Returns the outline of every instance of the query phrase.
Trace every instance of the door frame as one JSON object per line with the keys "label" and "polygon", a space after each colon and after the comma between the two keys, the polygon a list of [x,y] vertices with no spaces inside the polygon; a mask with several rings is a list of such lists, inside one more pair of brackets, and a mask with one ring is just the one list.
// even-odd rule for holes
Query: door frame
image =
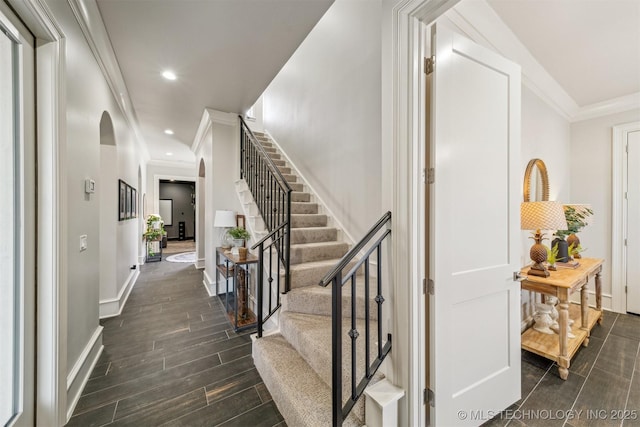
{"label": "door frame", "polygon": [[36,38],[36,73],[37,173],[37,217],[36,221],[38,246],[36,257],[37,272],[36,281],[37,287],[36,344],[37,348],[36,377],[36,424],[41,425],[64,425],[67,421],[66,415],[67,387],[66,381],[67,365],[67,305],[67,274],[65,258],[66,250],[66,224],[67,220],[65,158],[66,146],[65,103],[65,36],[48,6],[41,0],[6,0]]}
{"label": "door frame", "polygon": [[[383,181],[383,203],[391,207],[394,214],[394,235],[392,248],[394,296],[393,307],[395,318],[391,329],[394,337],[393,363],[388,373],[390,380],[406,391],[406,398],[399,402],[399,425],[424,425],[426,413],[423,403],[427,357],[425,353],[425,299],[422,291],[425,274],[425,213],[423,176],[424,116],[422,67],[424,44],[423,30],[460,0],[403,0],[391,8],[390,46],[383,44],[383,65],[388,58],[391,68],[383,69],[383,118],[382,133],[384,141],[390,141],[389,145],[383,146],[383,157],[387,154],[394,159],[390,169],[385,171],[389,179]],[[385,80],[392,82],[390,87],[385,85]],[[390,105],[390,112],[384,105]]]}
{"label": "door frame", "polygon": [[627,159],[626,146],[629,132],[640,131],[640,120],[612,127],[612,177],[611,246],[612,250],[611,257],[612,306],[613,310],[620,313],[626,313],[627,309],[625,288],[626,278],[627,255],[624,241],[627,233],[627,202],[624,195],[627,190]]}

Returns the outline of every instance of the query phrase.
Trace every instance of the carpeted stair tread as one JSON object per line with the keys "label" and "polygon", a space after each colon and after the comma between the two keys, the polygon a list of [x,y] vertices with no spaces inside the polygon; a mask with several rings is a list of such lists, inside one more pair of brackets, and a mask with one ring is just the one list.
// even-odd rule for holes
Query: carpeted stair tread
{"label": "carpeted stair tread", "polygon": [[[280,314],[280,333],[329,387],[332,382],[332,354],[331,317],[291,312],[286,311]],[[342,360],[343,382],[343,404],[351,393],[351,339],[347,333],[351,328],[351,319],[344,316],[342,338],[343,356]],[[361,319],[356,319],[356,326],[359,336],[356,342],[356,381],[359,382],[365,373],[365,322]],[[372,362],[377,354],[377,321],[371,321],[370,326],[371,335],[370,348]],[[364,399],[360,399],[353,410],[357,417],[364,419]],[[376,382],[385,377],[378,371],[371,382]]]}
{"label": "carpeted stair tread", "polygon": [[[331,284],[325,287],[319,286],[309,286],[291,289],[287,294],[282,296],[283,305],[282,310],[307,314],[330,316],[332,315],[332,287]],[[365,285],[364,276],[356,276],[356,317],[361,319],[365,317],[365,309],[364,305],[365,297]],[[372,320],[377,320],[377,303],[374,301],[377,294],[377,283],[375,277],[370,278],[369,299],[369,307],[370,315]],[[342,308],[343,316],[347,317],[351,317],[351,286],[345,284],[342,288]],[[390,309],[389,303],[383,302],[382,307],[383,313]]]}
{"label": "carpeted stair tread", "polygon": [[291,196],[292,203],[293,202],[309,202],[310,200],[310,193],[306,192],[304,192],[292,191]]}
{"label": "carpeted stair tread", "polygon": [[[291,282],[291,288],[297,288],[307,286],[317,286],[319,282],[340,260],[339,258],[335,259],[325,260],[304,263],[300,264],[294,264],[290,266]],[[355,265],[355,263],[351,263],[350,265]]]}
{"label": "carpeted stair tread", "polygon": [[334,259],[342,257],[348,250],[348,244],[343,242],[334,241],[332,242],[322,242],[306,243],[291,245],[290,258],[290,262],[293,264],[297,264],[327,259]]}
{"label": "carpeted stair tread", "polygon": [[[300,355],[280,334],[276,334],[255,340],[253,347],[253,357],[257,369],[279,410],[289,426],[304,427],[332,426],[331,407],[331,390],[304,360]],[[343,426],[363,426],[352,411],[344,422]]]}
{"label": "carpeted stair tread", "polygon": [[319,227],[325,227],[327,224],[327,216],[323,214],[295,214],[291,213],[291,227],[294,228]]}
{"label": "carpeted stair tread", "polygon": [[318,207],[317,203],[303,202],[296,202],[292,201],[291,206],[291,210],[292,214],[318,214]]}
{"label": "carpeted stair tread", "polygon": [[291,244],[296,244],[318,242],[334,241],[337,240],[338,230],[333,227],[300,227],[300,228],[291,228]]}

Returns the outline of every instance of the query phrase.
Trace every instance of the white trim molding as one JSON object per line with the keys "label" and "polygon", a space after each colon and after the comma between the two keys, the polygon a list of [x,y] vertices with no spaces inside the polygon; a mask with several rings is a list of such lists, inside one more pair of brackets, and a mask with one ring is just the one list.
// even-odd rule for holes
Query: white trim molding
{"label": "white trim molding", "polygon": [[103,326],[98,326],[67,376],[66,382],[67,400],[68,404],[66,414],[66,419],[64,423],[65,425],[71,417],[83,390],[88,382],[90,375],[97,363],[104,348],[102,341]]}
{"label": "white trim molding", "polygon": [[201,120],[192,144],[191,149],[193,153],[197,154],[206,137],[211,127],[214,123],[229,126],[237,126],[239,122],[239,116],[238,114],[219,111],[213,109],[205,108],[202,115]]}
{"label": "white trim molding", "polygon": [[125,283],[122,287],[116,298],[108,299],[99,301],[99,318],[103,319],[120,315],[137,280],[140,274],[140,270],[137,268],[131,271]]}
{"label": "white trim molding", "polygon": [[405,0],[397,3],[391,11],[390,45],[387,53],[383,43],[383,63],[388,59],[391,64],[390,70],[383,70],[383,80],[387,71],[392,85],[383,91],[382,105],[391,104],[391,109],[383,122],[383,141],[390,137],[390,147],[382,147],[393,158],[393,164],[386,177],[392,184],[383,200],[390,201],[393,214],[393,232],[391,252],[393,269],[393,289],[392,310],[394,317],[392,328],[394,343],[391,366],[388,377],[392,383],[405,390],[405,398],[400,400],[400,416],[399,425],[424,425],[426,413],[422,398],[425,382],[426,357],[425,352],[425,306],[420,284],[424,270],[424,203],[421,184],[420,152],[423,142],[421,138],[421,89],[421,65],[423,56],[422,25],[431,23],[456,4],[459,0]]}
{"label": "white trim molding", "polygon": [[139,128],[137,117],[125,82],[99,10],[96,0],[67,0],[69,5],[96,60],[102,72],[115,100],[123,114],[132,132],[135,136],[135,142],[144,160],[149,160],[150,156],[143,136]]}
{"label": "white trim molding", "polygon": [[617,113],[640,108],[640,91],[632,94],[593,104],[582,107],[570,120],[574,122],[591,119]]}
{"label": "white trim molding", "polygon": [[203,285],[207,291],[208,295],[212,297],[217,295],[216,289],[217,285],[216,286],[216,281],[211,278],[205,268],[203,272]]}
{"label": "white trim molding", "polygon": [[640,120],[612,127],[612,204],[611,221],[612,225],[611,236],[611,272],[612,294],[612,310],[621,313],[626,313],[626,296],[625,292],[626,278],[626,268],[627,262],[624,242],[627,232],[627,203],[624,195],[627,190],[627,159],[626,146],[629,132],[640,131]]}

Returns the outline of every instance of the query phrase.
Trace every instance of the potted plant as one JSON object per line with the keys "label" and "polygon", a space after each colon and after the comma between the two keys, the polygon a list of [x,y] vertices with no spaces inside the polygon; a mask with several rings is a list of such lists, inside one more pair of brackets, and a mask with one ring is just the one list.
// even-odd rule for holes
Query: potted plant
{"label": "potted plant", "polygon": [[[583,205],[564,205],[564,212],[568,228],[565,230],[557,230],[555,234],[557,238],[552,242],[553,246],[557,244],[559,248],[558,261],[565,262],[570,261],[572,255],[568,246],[572,244],[576,248],[580,245],[580,241],[576,234],[584,228],[588,223],[588,218],[593,214],[593,210]],[[581,258],[578,251],[577,258]],[[566,236],[568,240],[564,240]]]}
{"label": "potted plant", "polygon": [[557,270],[556,263],[558,259],[558,244],[557,244],[550,248],[545,245],[545,247],[547,251],[547,255],[548,269],[552,271],[556,271]]}
{"label": "potted plant", "polygon": [[[142,236],[146,242],[161,242],[163,237],[166,233],[162,219],[159,215],[153,214],[149,214],[146,219],[146,227],[145,231]],[[154,244],[147,244],[147,251],[149,256],[151,257],[155,256]]]}
{"label": "potted plant", "polygon": [[244,241],[250,238],[250,234],[245,228],[241,227],[236,227],[231,229],[226,233],[233,239],[233,248],[232,253],[238,255],[238,247],[244,247]]}

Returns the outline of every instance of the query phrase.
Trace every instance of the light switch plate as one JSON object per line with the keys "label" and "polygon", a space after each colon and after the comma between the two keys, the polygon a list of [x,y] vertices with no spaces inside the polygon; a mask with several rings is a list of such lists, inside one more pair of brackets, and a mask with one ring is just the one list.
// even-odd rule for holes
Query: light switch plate
{"label": "light switch plate", "polygon": [[87,235],[81,235],[80,238],[80,251],[83,251],[87,249]]}
{"label": "light switch plate", "polygon": [[95,181],[92,179],[86,179],[85,182],[85,192],[89,194],[94,193],[95,191]]}

